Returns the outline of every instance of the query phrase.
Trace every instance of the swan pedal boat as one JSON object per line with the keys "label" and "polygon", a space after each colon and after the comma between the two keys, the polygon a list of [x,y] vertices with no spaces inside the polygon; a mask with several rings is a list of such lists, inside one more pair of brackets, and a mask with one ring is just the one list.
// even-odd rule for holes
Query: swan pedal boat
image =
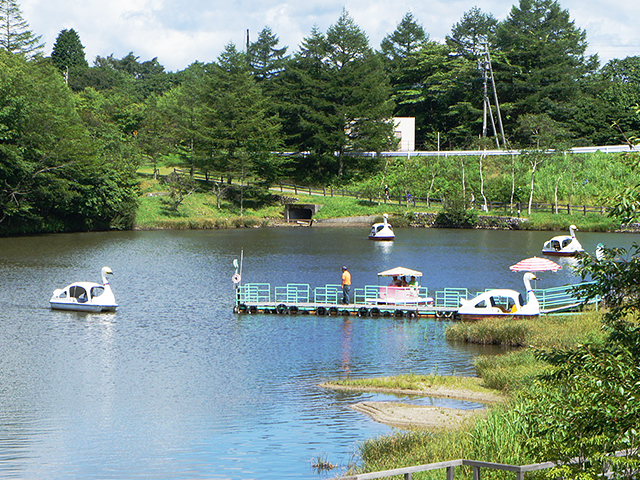
{"label": "swan pedal boat", "polygon": [[109,283],[107,279],[107,275],[113,275],[112,270],[108,267],[103,267],[101,271],[102,277],[102,284],[91,282],[76,282],[69,285],[62,289],[56,289],[53,294],[50,300],[50,305],[51,309],[98,313],[102,312],[115,311],[118,305],[117,304]]}
{"label": "swan pedal boat", "polygon": [[392,227],[388,222],[388,216],[387,213],[383,214],[383,222],[373,224],[368,238],[371,240],[386,241],[391,241],[395,239],[395,234]]}
{"label": "swan pedal boat", "polygon": [[[378,286],[378,297],[375,299],[368,299],[366,303],[374,303],[380,305],[433,305],[434,301],[432,297],[420,297],[420,287],[417,285],[401,286],[389,285],[387,286]],[[410,277],[421,278],[422,272],[402,267],[397,267],[392,269],[378,273],[378,278],[385,277]]]}
{"label": "swan pedal boat", "polygon": [[546,242],[543,246],[542,253],[546,255],[565,256],[572,256],[585,251],[577,239],[575,233],[575,231],[579,229],[574,225],[569,226],[570,234],[568,235],[562,235],[556,236]]}
{"label": "swan pedal boat", "polygon": [[526,272],[523,278],[527,293],[527,300],[525,304],[522,294],[514,290],[506,289],[497,289],[489,290],[469,300],[461,300],[461,305],[456,314],[463,320],[479,320],[488,318],[505,317],[510,317],[527,318],[539,316],[540,312],[540,308],[539,303],[531,287],[531,280],[538,279],[532,272]]}

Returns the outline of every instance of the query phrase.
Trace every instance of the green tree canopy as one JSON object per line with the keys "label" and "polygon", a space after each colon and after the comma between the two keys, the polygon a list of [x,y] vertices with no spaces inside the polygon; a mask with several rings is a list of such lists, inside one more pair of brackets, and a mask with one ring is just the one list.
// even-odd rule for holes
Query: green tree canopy
{"label": "green tree canopy", "polygon": [[81,42],[78,34],[74,29],[66,30],[60,32],[53,47],[51,58],[55,66],[64,73],[68,68],[79,67],[83,67],[88,68],[88,64],[85,57],[84,47]]}
{"label": "green tree canopy", "polygon": [[356,173],[358,160],[354,158],[345,159],[348,152],[361,150],[380,151],[394,145],[393,126],[390,120],[393,113],[393,104],[390,98],[390,85],[380,57],[369,47],[368,38],[344,9],[336,24],[330,26],[325,36],[314,27],[310,36],[303,41],[300,50],[289,65],[279,84],[277,99],[280,104],[290,145],[298,150],[311,152],[310,160],[316,163],[312,166],[303,162],[305,169],[314,171],[317,179],[344,176],[347,162],[353,167],[350,176]]}
{"label": "green tree canopy", "polygon": [[51,232],[121,228],[132,225],[135,203],[135,187],[131,171],[97,157],[95,151],[96,143],[89,135],[75,109],[75,103],[59,72],[48,61],[27,62],[24,57],[0,51],[0,233]]}
{"label": "green tree canopy", "polygon": [[494,68],[500,101],[509,117],[507,124],[514,125],[514,121],[521,115],[527,113],[539,114],[546,113],[554,120],[560,122],[568,120],[571,115],[571,102],[580,95],[580,79],[597,68],[597,56],[585,60],[586,43],[586,32],[575,26],[567,10],[563,10],[556,0],[520,0],[519,6],[514,6],[506,20],[500,23],[496,30],[494,44],[496,50]]}
{"label": "green tree canopy", "polygon": [[279,40],[269,27],[266,27],[260,32],[257,40],[249,45],[248,50],[249,63],[251,67],[253,74],[258,81],[268,80],[282,72],[285,66],[287,58],[286,53],[287,47],[277,48]]}
{"label": "green tree canopy", "polygon": [[483,12],[477,7],[473,7],[472,9],[464,13],[463,18],[452,27],[451,35],[447,37],[447,42],[453,49],[461,54],[469,55],[472,57],[476,57],[484,52],[484,44],[488,43],[490,38],[494,33],[499,22],[492,14]]}

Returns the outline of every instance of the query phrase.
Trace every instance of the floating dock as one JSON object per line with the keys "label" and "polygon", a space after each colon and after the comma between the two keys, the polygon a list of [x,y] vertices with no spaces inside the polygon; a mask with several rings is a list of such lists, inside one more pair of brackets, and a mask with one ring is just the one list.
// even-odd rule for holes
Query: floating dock
{"label": "floating dock", "polygon": [[[424,287],[415,288],[417,301],[389,300],[380,300],[380,286],[373,285],[354,289],[351,295],[352,304],[342,304],[342,287],[336,283],[312,288],[309,284],[291,284],[273,287],[268,283],[236,284],[236,302],[233,312],[241,314],[261,314],[378,317],[412,318],[427,317],[457,319],[457,314],[461,301],[473,298],[481,292],[470,293],[466,288],[451,288],[430,292]],[[583,303],[572,294],[572,288],[578,284],[545,289],[534,289],[534,293],[540,304],[541,314],[564,313],[577,310]]]}

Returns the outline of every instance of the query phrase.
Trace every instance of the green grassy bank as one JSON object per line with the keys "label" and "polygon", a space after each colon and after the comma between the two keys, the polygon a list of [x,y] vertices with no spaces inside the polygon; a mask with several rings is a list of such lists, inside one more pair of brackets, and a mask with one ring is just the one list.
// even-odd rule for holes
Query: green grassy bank
{"label": "green grassy bank", "polygon": [[[211,192],[200,188],[179,199],[165,183],[153,179],[148,172],[141,172],[139,205],[136,216],[135,229],[203,229],[257,227],[264,227],[284,224],[284,206],[281,197],[295,198],[298,203],[311,203],[323,206],[315,216],[318,220],[332,218],[389,214],[394,227],[410,226],[415,212],[428,212],[437,214],[443,210],[438,206],[428,208],[370,202],[369,200],[343,196],[293,194],[289,192],[272,191],[274,197],[256,207],[253,202],[248,200],[241,206],[237,200],[221,199],[219,206],[216,196]],[[620,223],[604,215],[592,214],[587,215],[560,213],[556,214],[544,213],[532,213],[521,225],[522,229],[567,231],[569,224],[575,224],[580,231],[617,231],[620,227]]]}

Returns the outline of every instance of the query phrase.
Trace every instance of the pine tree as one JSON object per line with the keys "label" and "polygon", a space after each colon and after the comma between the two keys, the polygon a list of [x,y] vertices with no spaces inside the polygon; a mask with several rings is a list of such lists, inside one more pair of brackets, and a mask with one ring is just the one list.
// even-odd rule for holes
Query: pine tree
{"label": "pine tree", "polygon": [[35,36],[29,28],[28,22],[22,18],[22,14],[18,5],[14,0],[0,0],[0,47],[11,53],[21,53],[28,58],[41,54],[44,44],[40,42],[41,36]]}
{"label": "pine tree", "polygon": [[564,122],[572,119],[571,104],[580,94],[581,80],[597,68],[597,57],[585,58],[585,52],[587,47],[586,32],[577,27],[571,19],[568,11],[562,9],[556,0],[520,0],[519,7],[514,6],[506,20],[498,25],[495,35],[495,59],[494,70],[500,99],[513,120],[526,113],[546,113],[555,121]]}
{"label": "pine tree", "polygon": [[79,36],[74,29],[66,30],[60,32],[53,47],[51,57],[55,66],[63,72],[68,68],[77,67],[89,67],[85,57],[84,46],[81,44]]}
{"label": "pine tree", "polygon": [[267,80],[275,76],[283,70],[287,59],[286,54],[287,47],[276,48],[279,42],[278,38],[269,27],[265,27],[260,33],[257,41],[250,44],[248,48],[248,56],[250,65],[256,80],[260,81]]}

